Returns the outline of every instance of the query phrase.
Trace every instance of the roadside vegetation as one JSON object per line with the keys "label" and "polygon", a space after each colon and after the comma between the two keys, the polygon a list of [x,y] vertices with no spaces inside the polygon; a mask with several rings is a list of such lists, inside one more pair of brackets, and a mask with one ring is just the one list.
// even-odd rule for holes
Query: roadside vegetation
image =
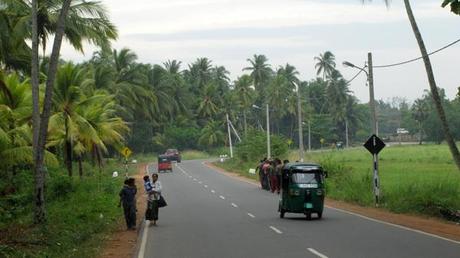
{"label": "roadside vegetation", "polygon": [[[95,257],[104,245],[104,241],[119,225],[124,223],[122,209],[118,207],[118,194],[124,181],[124,164],[119,160],[108,160],[101,173],[97,167],[87,163],[83,164],[86,172],[84,179],[67,177],[65,169],[57,167],[49,167],[48,171],[46,196],[47,204],[47,221],[42,225],[34,225],[31,214],[33,209],[33,175],[27,171],[19,171],[14,178],[14,183],[17,187],[14,192],[0,198],[0,257]],[[137,165],[129,165],[129,175],[137,173]],[[119,171],[119,177],[112,178],[112,171]],[[1,189],[9,189],[3,180],[1,181]]]}
{"label": "roadside vegetation", "polygon": [[[425,144],[427,145],[395,145],[385,148],[379,155],[379,168],[382,198],[380,207],[396,213],[404,213],[438,217],[443,217],[443,210],[460,210],[460,176],[452,159],[447,145]],[[372,183],[372,158],[366,149],[360,147],[346,150],[325,150],[306,153],[306,160],[320,164],[330,173],[327,182],[327,197],[369,207],[374,207],[374,201]],[[246,161],[237,158],[223,163],[216,162],[216,165],[230,171],[238,173],[249,178],[258,179],[258,175],[250,175],[248,172],[250,168],[255,168],[258,160]],[[292,151],[280,157],[293,161],[298,160],[298,151]]]}
{"label": "roadside vegetation", "polygon": [[[297,93],[302,105],[302,120],[306,123],[304,135],[311,134],[311,148],[319,148],[339,142],[363,142],[369,135],[369,106],[359,101],[349,89],[349,83],[336,68],[335,55],[329,51],[318,54],[316,61],[317,76],[304,81],[299,79],[299,71],[290,64],[271,64],[267,56],[255,53],[242,67],[242,73],[232,81],[228,69],[203,56],[188,64],[166,58],[162,64],[141,63],[135,52],[127,48],[113,49],[110,43],[118,37],[117,27],[109,20],[106,8],[99,1],[67,0],[40,1],[0,0],[0,256],[83,257],[94,255],[105,234],[115,226],[120,215],[114,202],[123,177],[111,179],[111,171],[116,170],[123,176],[124,167],[119,151],[128,145],[137,156],[129,158],[144,162],[156,161],[152,153],[160,153],[169,148],[198,151],[182,151],[183,159],[201,159],[228,153],[220,147],[229,145],[227,115],[231,123],[233,138],[242,138],[236,144],[235,159],[221,165],[244,174],[265,154],[265,104],[269,106],[273,156],[287,157],[289,148],[297,145]],[[413,212],[436,215],[436,207],[458,208],[458,178],[445,150],[430,145],[426,154],[410,150],[392,155],[382,154],[382,185],[385,207],[398,212]],[[454,99],[447,99],[443,91],[431,84],[431,89],[413,103],[397,98],[390,101],[378,101],[380,133],[386,140],[401,136],[395,134],[397,128],[406,128],[409,132],[405,140],[441,142],[447,138],[439,124],[449,122],[453,138],[460,139],[460,94]],[[346,151],[352,154],[349,161],[338,152],[315,154],[310,158],[321,163],[331,171],[329,191],[332,197],[365,205],[372,204],[365,190],[370,187],[365,158],[358,152]],[[75,50],[83,52],[86,41],[98,47],[89,60],[80,63],[59,59],[61,39],[70,43]],[[458,13],[458,1],[445,0],[443,4]],[[51,54],[46,51],[52,37],[56,38]],[[440,104],[444,107],[446,117],[438,118]],[[385,165],[393,169],[385,172]],[[390,148],[388,153],[399,148]]]}

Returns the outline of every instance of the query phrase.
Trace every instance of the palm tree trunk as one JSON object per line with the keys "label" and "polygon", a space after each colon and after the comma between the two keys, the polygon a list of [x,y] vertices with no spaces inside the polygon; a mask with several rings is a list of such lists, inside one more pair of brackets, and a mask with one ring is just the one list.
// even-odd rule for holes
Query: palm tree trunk
{"label": "palm tree trunk", "polygon": [[422,123],[420,121],[419,124],[419,145],[422,145],[422,141],[423,131]]}
{"label": "palm tree trunk", "polygon": [[243,111],[244,124],[244,128],[245,138],[247,137],[247,121],[246,110]]}
{"label": "palm tree trunk", "polygon": [[346,148],[349,148],[349,138],[348,125],[348,121],[349,120],[345,119],[345,130],[346,144]]}
{"label": "palm tree trunk", "polygon": [[65,160],[65,164],[68,172],[68,176],[71,177],[73,176],[72,161],[72,145],[69,134],[68,118],[66,115],[65,122],[65,141],[64,146],[65,156],[64,154]]}
{"label": "palm tree trunk", "polygon": [[405,5],[408,17],[410,21],[414,34],[416,38],[422,55],[426,70],[431,92],[438,115],[439,116],[446,140],[454,160],[460,172],[460,154],[450,130],[438,91],[430,59],[427,52],[423,39],[415,19],[409,0],[404,0]]}
{"label": "palm tree trunk", "polygon": [[[46,85],[44,104],[43,111],[40,120],[39,130],[35,128],[34,131],[38,139],[33,138],[36,144],[34,162],[35,186],[35,207],[34,222],[38,224],[44,223],[46,219],[44,191],[46,170],[44,163],[45,147],[46,143],[49,120],[51,114],[52,94],[59,58],[65,26],[65,20],[72,0],[64,0],[60,15],[59,15],[52,52],[50,59],[48,74]],[[38,46],[32,54],[32,59],[34,59],[36,63],[32,65],[32,69],[37,69],[37,73],[33,79],[38,81],[38,65],[34,66],[39,62],[34,58],[38,58]],[[33,100],[36,106],[34,106],[35,110],[33,120],[37,119],[36,115],[38,103],[35,103],[39,98]],[[32,9],[36,11],[37,9],[37,4],[36,2]],[[37,23],[37,18],[33,19],[33,23]],[[34,125],[36,128],[38,124],[36,120]],[[33,40],[39,40],[36,36]]]}
{"label": "palm tree trunk", "polygon": [[79,175],[80,179],[83,178],[83,170],[82,163],[82,159],[81,154],[78,158],[78,163]]}

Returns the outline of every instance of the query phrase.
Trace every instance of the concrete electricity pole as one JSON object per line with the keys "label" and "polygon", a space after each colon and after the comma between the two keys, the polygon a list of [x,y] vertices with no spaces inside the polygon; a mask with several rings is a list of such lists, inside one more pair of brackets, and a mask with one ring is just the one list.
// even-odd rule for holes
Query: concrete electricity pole
{"label": "concrete electricity pole", "polygon": [[377,127],[377,119],[375,102],[374,93],[374,88],[373,69],[373,65],[372,54],[370,51],[368,54],[368,76],[369,88],[370,100],[369,102],[372,119],[372,130],[373,134],[377,135],[378,134]]}
{"label": "concrete electricity pole", "polygon": [[298,84],[296,82],[295,84],[297,87],[297,101],[298,115],[298,119],[299,135],[298,133],[299,139],[299,159],[302,163],[304,160],[304,152],[303,135],[302,120],[301,105],[300,88]]}

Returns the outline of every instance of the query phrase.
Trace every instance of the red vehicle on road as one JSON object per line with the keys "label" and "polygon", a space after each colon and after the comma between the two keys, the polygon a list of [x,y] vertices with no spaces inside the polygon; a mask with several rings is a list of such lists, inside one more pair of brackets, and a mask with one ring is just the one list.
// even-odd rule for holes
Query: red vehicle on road
{"label": "red vehicle on road", "polygon": [[158,171],[159,173],[164,172],[168,172],[166,171],[172,172],[172,165],[171,161],[168,156],[164,155],[159,155],[158,158]]}
{"label": "red vehicle on road", "polygon": [[181,157],[180,152],[176,149],[167,149],[165,153],[163,154],[166,156],[172,161],[175,161],[179,163],[181,162]]}

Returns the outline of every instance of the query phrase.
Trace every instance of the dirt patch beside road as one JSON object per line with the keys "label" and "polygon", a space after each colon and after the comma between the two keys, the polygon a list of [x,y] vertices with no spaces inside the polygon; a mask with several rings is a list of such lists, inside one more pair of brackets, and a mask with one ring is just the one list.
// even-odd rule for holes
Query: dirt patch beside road
{"label": "dirt patch beside road", "polygon": [[147,206],[146,201],[143,184],[143,177],[146,173],[148,164],[140,164],[138,167],[138,173],[134,176],[133,176],[136,180],[136,185],[138,190],[137,197],[137,203],[136,203],[138,212],[137,213],[137,230],[132,231],[130,230],[126,230],[126,226],[121,208],[120,209],[120,220],[118,224],[118,229],[110,236],[102,253],[100,256],[102,258],[120,258],[133,257],[136,251],[138,237],[139,231],[143,221],[146,207]]}
{"label": "dirt patch beside road", "polygon": [[[418,215],[398,214],[379,208],[365,207],[340,201],[338,201],[326,198],[326,206],[354,213],[373,219],[401,226],[431,234],[457,241],[460,241],[460,225],[435,218],[422,217]],[[241,181],[260,187],[260,183],[256,180],[245,177],[237,173],[232,173],[220,168],[209,162],[206,162],[205,164],[221,173]]]}

